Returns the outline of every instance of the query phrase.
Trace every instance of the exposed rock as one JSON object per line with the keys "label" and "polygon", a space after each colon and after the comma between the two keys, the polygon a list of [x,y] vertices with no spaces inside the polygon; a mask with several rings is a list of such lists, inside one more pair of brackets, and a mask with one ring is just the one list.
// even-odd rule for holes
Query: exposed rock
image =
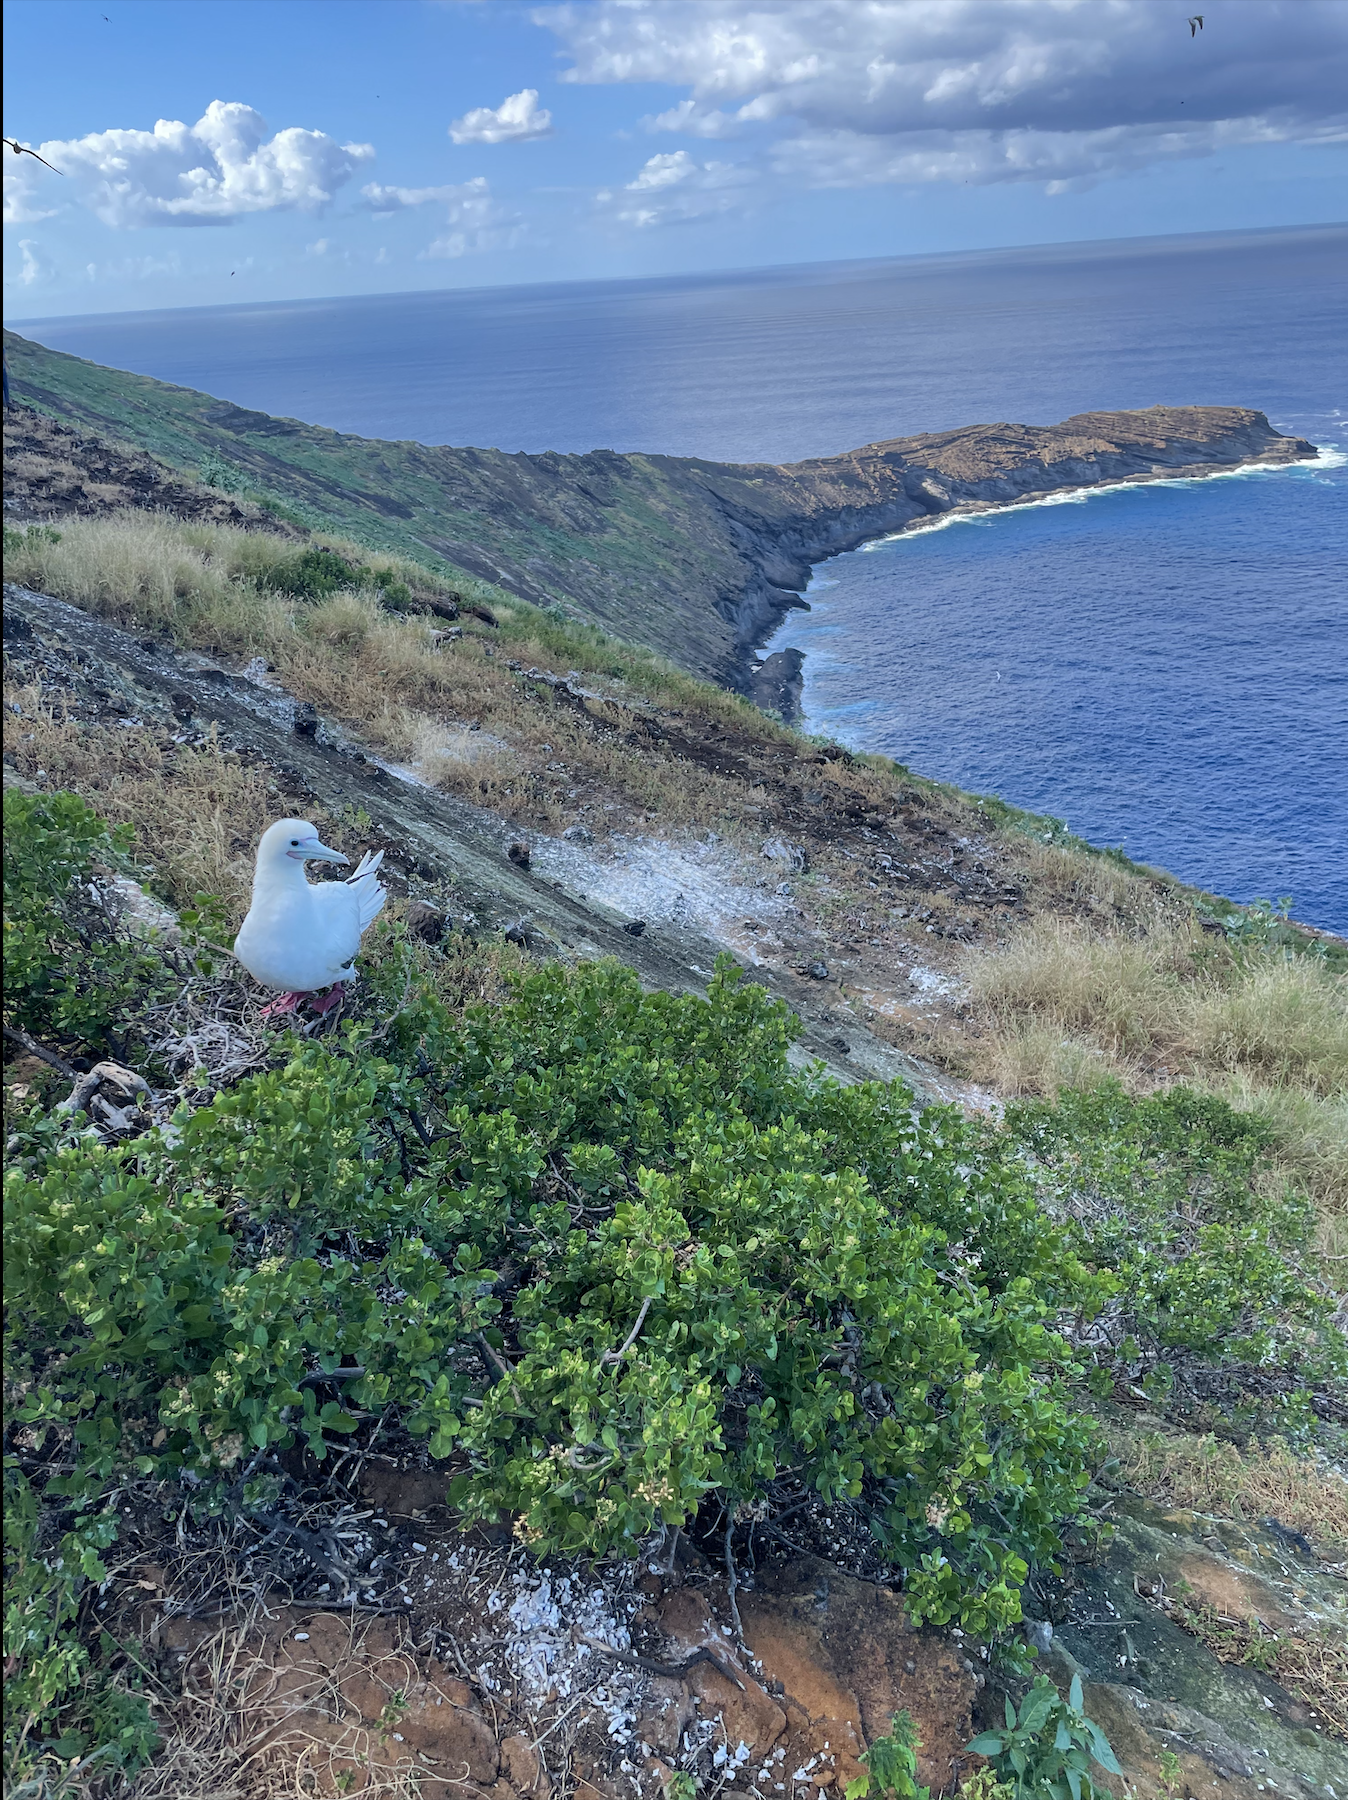
{"label": "exposed rock", "polygon": [[804,653],[794,648],[788,648],[773,653],[751,670],[749,680],[749,695],[763,711],[777,714],[783,721],[790,723],[799,720],[803,690]]}
{"label": "exposed rock", "polygon": [[722,1721],[726,1743],[732,1751],[743,1741],[761,1758],[771,1750],[787,1726],[786,1714],[768,1692],[746,1672],[739,1669],[730,1644],[713,1617],[703,1595],[696,1588],[684,1587],[668,1595],[657,1609],[659,1627],[673,1647],[672,1658],[680,1661],[698,1649],[710,1649],[724,1667],[736,1669],[733,1676],[704,1660],[692,1667],[682,1684],[701,1701],[701,1716],[717,1715]]}
{"label": "exposed rock", "polygon": [[913,1627],[899,1595],[856,1579],[818,1559],[805,1556],[766,1576],[761,1590],[739,1598],[746,1640],[770,1681],[780,1681],[788,1698],[805,1709],[813,1741],[831,1743],[842,1780],[865,1744],[889,1732],[895,1711],[906,1710],[913,1718],[920,1738],[919,1779],[937,1791],[949,1788],[973,1732],[972,1711],[977,1685],[962,1655],[940,1632]]}
{"label": "exposed rock", "polygon": [[443,938],[447,924],[445,913],[423,901],[413,901],[408,904],[403,915],[409,934],[430,943],[438,943]]}
{"label": "exposed rock", "polygon": [[1256,1800],[1260,1783],[1305,1796],[1348,1792],[1348,1746],[1332,1737],[1312,1704],[1289,1691],[1272,1672],[1219,1659],[1210,1646],[1181,1623],[1186,1613],[1208,1606],[1215,1621],[1239,1627],[1256,1618],[1271,1632],[1325,1633],[1341,1646],[1348,1631],[1348,1593],[1341,1579],[1312,1565],[1274,1532],[1229,1520],[1221,1522],[1220,1551],[1208,1547],[1213,1522],[1126,1496],[1115,1507],[1116,1539],[1103,1561],[1079,1568],[1073,1590],[1060,1606],[1047,1673],[1065,1682],[1075,1670],[1088,1681],[1088,1709],[1115,1742],[1112,1722],[1126,1720],[1143,1728],[1147,1739],[1131,1763],[1121,1750],[1127,1779],[1144,1796],[1157,1792],[1157,1757],[1163,1748],[1196,1759],[1190,1781],[1194,1794],[1210,1791],[1215,1775],[1223,1781],[1225,1800],[1250,1800]]}
{"label": "exposed rock", "polygon": [[638,1716],[635,1727],[635,1736],[652,1751],[668,1756],[677,1750],[683,1733],[694,1718],[692,1694],[685,1681],[654,1677],[651,1682],[643,1708]]}
{"label": "exposed rock", "polygon": [[514,1734],[505,1738],[501,1744],[501,1759],[514,1789],[528,1800],[550,1800],[552,1786],[538,1751],[525,1735]]}
{"label": "exposed rock", "polygon": [[761,853],[765,859],[779,864],[793,873],[803,873],[809,869],[809,854],[804,845],[773,836],[764,842]]}

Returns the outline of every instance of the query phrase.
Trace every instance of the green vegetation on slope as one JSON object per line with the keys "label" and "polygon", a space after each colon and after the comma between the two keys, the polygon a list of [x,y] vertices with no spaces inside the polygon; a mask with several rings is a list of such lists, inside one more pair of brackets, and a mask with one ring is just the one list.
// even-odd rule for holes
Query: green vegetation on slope
{"label": "green vegetation on slope", "polygon": [[[523,976],[505,1005],[459,1013],[446,999],[463,950],[411,943],[394,917],[372,932],[359,1011],[322,1044],[273,1038],[257,1071],[181,1103],[170,1122],[117,1141],[38,1101],[12,1117],[6,1192],[6,1534],[11,1778],[98,1746],[113,1765],[135,1766],[154,1739],[80,1599],[107,1572],[120,1492],[137,1485],[200,1514],[275,1505],[280,1454],[323,1468],[335,1447],[401,1428],[424,1441],[454,1503],[471,1519],[507,1515],[540,1551],[631,1554],[662,1525],[710,1526],[744,1504],[767,1514],[813,1496],[857,1508],[892,1563],[914,1614],[993,1636],[1014,1624],[1029,1568],[1053,1565],[1099,1454],[1086,1394],[1143,1379],[1161,1406],[1200,1367],[1239,1387],[1252,1361],[1282,1427],[1313,1431],[1308,1388],[1341,1374],[1343,1361],[1294,1197],[1264,1189],[1260,1131],[1217,1101],[1178,1091],[1140,1106],[1116,1092],[1019,1110],[999,1130],[939,1106],[918,1115],[901,1085],[842,1086],[790,1066],[791,1015],[723,964],[706,999],[643,993],[631,972],[606,964]],[[201,937],[181,948],[115,915],[105,874],[128,854],[77,798],[6,794],[5,1023],[57,1038],[66,1055],[115,1048],[155,1082],[165,1004],[208,1005],[223,979]]]}
{"label": "green vegetation on slope", "polygon": [[544,604],[558,599],[627,640],[647,644],[688,669],[733,684],[739,673],[734,631],[715,605],[722,595],[737,595],[745,570],[693,462],[639,457],[601,451],[582,457],[508,455],[502,452],[367,439],[239,408],[200,393],[64,355],[5,332],[13,394],[23,403],[148,452],[178,469],[252,497],[278,501],[303,523],[344,534],[369,548],[404,555],[466,587],[500,582],[514,594]]}

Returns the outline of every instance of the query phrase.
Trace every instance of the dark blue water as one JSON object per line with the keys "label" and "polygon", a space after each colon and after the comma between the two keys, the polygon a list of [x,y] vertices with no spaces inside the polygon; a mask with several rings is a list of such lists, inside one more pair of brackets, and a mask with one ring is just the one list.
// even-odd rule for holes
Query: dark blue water
{"label": "dark blue water", "polygon": [[1348,931],[1348,457],[1330,465],[1125,488],[965,521],[878,544],[825,565],[809,592],[813,613],[793,616],[773,642],[806,650],[805,708],[810,727],[856,747],[882,751],[926,774],[1064,818],[1077,833],[1236,899],[1292,894],[1298,918]]}
{"label": "dark blue water", "polygon": [[[24,322],[16,327],[59,349],[210,392],[248,406],[368,435],[530,450],[609,448],[786,461],[931,428],[1004,419],[1048,424],[1078,410],[1199,402],[1257,406],[1282,430],[1348,448],[1348,342],[1341,299],[1348,286],[1348,226],[823,265],[704,277],[404,295]],[[1066,819],[1075,830],[1236,898],[1292,893],[1299,917],[1348,930],[1348,469],[1327,467],[1135,490],[998,516],[839,558],[820,571],[815,614],[793,617],[781,639],[807,648],[806,708],[811,724],[939,776]]]}

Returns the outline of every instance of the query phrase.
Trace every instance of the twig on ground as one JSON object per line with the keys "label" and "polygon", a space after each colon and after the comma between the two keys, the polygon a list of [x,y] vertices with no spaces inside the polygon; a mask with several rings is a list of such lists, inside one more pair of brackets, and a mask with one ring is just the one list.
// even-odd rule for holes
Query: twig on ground
{"label": "twig on ground", "polygon": [[727,1521],[724,1539],[724,1557],[727,1574],[727,1594],[735,1631],[736,1641],[741,1650],[745,1649],[743,1626],[736,1598],[738,1583],[736,1567],[733,1555],[732,1540],[734,1525],[733,1511]]}
{"label": "twig on ground", "polygon": [[582,1634],[578,1640],[621,1664],[669,1679],[680,1679],[697,1664],[706,1661],[743,1691],[746,1686],[734,1669],[724,1662],[708,1647],[699,1647],[681,1664],[665,1664],[615,1649],[599,1640]]}
{"label": "twig on ground", "polygon": [[269,1529],[264,1543],[277,1536],[284,1537],[297,1544],[314,1564],[342,1583],[343,1593],[349,1593],[352,1586],[350,1571],[331,1545],[314,1534],[268,1511],[252,1507],[251,1516]]}

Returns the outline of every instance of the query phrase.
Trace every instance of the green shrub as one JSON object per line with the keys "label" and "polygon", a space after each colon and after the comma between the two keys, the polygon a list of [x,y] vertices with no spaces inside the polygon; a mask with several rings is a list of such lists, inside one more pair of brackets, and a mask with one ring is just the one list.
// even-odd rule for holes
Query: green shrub
{"label": "green shrub", "polygon": [[324,547],[311,545],[300,552],[276,561],[259,571],[255,578],[259,586],[299,598],[321,599],[341,588],[360,585],[362,571],[336,552]]}
{"label": "green shrub", "polygon": [[117,934],[115,911],[95,868],[125,865],[131,842],[130,828],[111,829],[74,794],[30,795],[12,788],[4,794],[3,957],[6,1020],[35,1033],[91,1044],[104,1043],[114,1025],[164,977],[163,964],[143,944]]}
{"label": "green shrub", "polygon": [[[253,1074],[159,1132],[110,1147],[59,1113],[17,1121],[5,1183],[7,1419],[25,1453],[5,1468],[11,1516],[6,1654],[16,1657],[11,1771],[60,1746],[95,1742],[130,1768],[150,1741],[144,1713],[77,1629],[81,1594],[116,1532],[116,1484],[189,1476],[210,1505],[248,1491],[238,1472],[258,1455],[299,1447],[319,1461],[367,1419],[387,1417],[425,1439],[455,1504],[471,1519],[508,1515],[540,1552],[631,1553],[660,1526],[790,1492],[856,1504],[898,1570],[913,1616],[990,1635],[1015,1624],[1028,1565],[1052,1565],[1097,1455],[1094,1431],[1070,1397],[1081,1369],[1054,1324],[1125,1321],[1158,1371],[1163,1353],[1327,1356],[1325,1303],[1296,1265],[1309,1220],[1294,1196],[1258,1197],[1264,1128],[1213,1099],[1178,1091],[1140,1104],[1111,1089],[1010,1109],[1000,1132],[939,1106],[919,1113],[902,1085],[840,1085],[789,1063],[795,1020],[723,960],[706,998],[643,992],[631,970],[603,964],[531,974],[506,1005],[451,1019],[393,925],[371,934],[359,1013],[325,1044],[292,1043],[284,1065]],[[178,976],[175,949],[123,939],[98,899],[97,866],[124,860],[128,846],[74,796],[6,795],[6,1004],[26,1027],[84,1039],[130,1030],[146,996]],[[205,938],[219,923],[207,906],[183,924]],[[1097,1357],[1103,1370],[1138,1348],[1131,1336]]]}
{"label": "green shrub", "polygon": [[19,554],[35,544],[58,544],[61,540],[61,533],[52,527],[38,524],[15,526],[5,521],[3,528],[3,552],[6,558]]}
{"label": "green shrub", "polygon": [[385,605],[396,611],[404,611],[411,605],[412,595],[409,586],[397,577],[394,571],[386,568],[375,570],[373,574],[374,583],[380,589]]}
{"label": "green shrub", "polygon": [[108,1666],[117,1645],[105,1634],[97,1661],[75,1626],[86,1590],[109,1575],[101,1553],[116,1540],[117,1520],[115,1510],[96,1510],[76,1518],[72,1528],[42,1543],[44,1521],[35,1494],[10,1456],[4,1470],[4,1654],[6,1659],[4,1772],[7,1790],[27,1773],[41,1749],[68,1764],[79,1758],[85,1775],[135,1771],[151,1757],[159,1739],[144,1698],[115,1684]]}
{"label": "green shrub", "polygon": [[246,474],[211,450],[203,456],[199,465],[198,478],[204,485],[211,486],[226,494],[237,495],[247,492],[249,484]]}
{"label": "green shrub", "polygon": [[1216,1096],[1179,1087],[1137,1102],[1109,1082],[1096,1089],[1062,1093],[1056,1103],[1028,1102],[1007,1106],[1006,1131],[1026,1148],[1043,1201],[1073,1224],[1079,1256],[1112,1269],[1120,1284],[1111,1342],[1102,1337],[1095,1355],[1106,1390],[1118,1364],[1148,1366],[1148,1392],[1163,1400],[1171,1388],[1171,1359],[1286,1369],[1301,1384],[1333,1380],[1348,1370],[1348,1346],[1334,1323],[1334,1300],[1315,1263],[1313,1208],[1294,1188],[1262,1182],[1259,1176],[1274,1134],[1257,1115],[1238,1112]]}
{"label": "green shrub", "polygon": [[[437,1456],[461,1459],[452,1496],[471,1517],[512,1511],[538,1547],[592,1553],[634,1548],[663,1523],[685,1523],[715,1488],[747,1501],[791,1470],[826,1501],[862,1497],[920,1615],[990,1631],[1015,1621],[1028,1560],[1050,1559],[1087,1476],[1093,1438],[1057,1387],[1068,1358],[1048,1324],[1062,1292],[1088,1306],[1107,1286],[1078,1267],[1016,1173],[946,1108],[917,1119],[902,1088],[843,1088],[790,1070],[787,1012],[723,968],[707,1000],[643,993],[631,971],[602,967],[532,976],[512,1004],[454,1030],[429,1002],[401,1023],[436,1066],[424,1076],[358,1049],[303,1048],[284,1069],[251,1077],[131,1155],[82,1139],[34,1152],[9,1178],[10,1322],[40,1369],[19,1415],[31,1429],[68,1429],[79,1449],[80,1481],[96,1486],[128,1466],[147,1476],[230,1466],[244,1450],[305,1440],[316,1457],[364,1411],[396,1407]],[[339,1404],[304,1378],[339,1365],[365,1368]],[[408,1121],[436,1121],[428,1148]]]}
{"label": "green shrub", "polygon": [[1074,1675],[1066,1702],[1049,1679],[1039,1676],[1018,1711],[1008,1697],[1005,1703],[1005,1728],[982,1733],[966,1747],[969,1751],[989,1758],[997,1777],[1010,1785],[1016,1800],[1091,1800],[1097,1792],[1090,1773],[1092,1763],[1117,1776],[1122,1772],[1104,1732],[1085,1715],[1081,1678]]}

